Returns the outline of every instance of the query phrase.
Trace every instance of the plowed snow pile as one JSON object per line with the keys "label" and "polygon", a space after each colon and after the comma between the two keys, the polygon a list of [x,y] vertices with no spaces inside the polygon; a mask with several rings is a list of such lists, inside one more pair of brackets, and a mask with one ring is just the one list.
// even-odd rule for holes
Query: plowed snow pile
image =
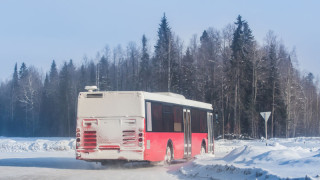
{"label": "plowed snow pile", "polygon": [[215,155],[206,154],[197,156],[195,160],[184,163],[179,163],[168,166],[156,166],[128,168],[118,168],[117,166],[105,167],[93,162],[80,161],[75,159],[75,138],[12,138],[0,137],[0,179],[80,179],[103,179],[106,177],[113,179],[175,179],[263,179],[315,179],[320,180],[320,138],[295,138],[283,139],[259,140],[221,140],[215,141]]}
{"label": "plowed snow pile", "polygon": [[37,152],[56,151],[73,151],[75,148],[75,138],[10,138],[0,137],[0,152],[7,152],[5,153],[14,152]]}
{"label": "plowed snow pile", "polygon": [[290,138],[288,139],[272,139],[267,141],[263,140],[243,141],[245,140],[223,140],[215,141],[215,156],[206,155],[200,156],[190,165],[181,168],[180,172],[185,175],[191,177],[203,178],[226,179],[277,179],[281,178],[314,179],[320,179],[320,138]]}

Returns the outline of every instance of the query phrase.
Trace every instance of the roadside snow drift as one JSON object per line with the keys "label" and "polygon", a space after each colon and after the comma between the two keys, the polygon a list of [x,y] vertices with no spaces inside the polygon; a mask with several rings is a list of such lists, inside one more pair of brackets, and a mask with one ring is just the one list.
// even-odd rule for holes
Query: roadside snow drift
{"label": "roadside snow drift", "polygon": [[74,151],[75,147],[75,138],[10,138],[0,137],[0,152],[35,152],[56,151]]}
{"label": "roadside snow drift", "polygon": [[130,168],[111,164],[104,166],[91,162],[80,161],[75,159],[75,138],[12,138],[0,137],[0,179],[89,179],[105,179],[105,177],[112,179],[158,179],[162,180],[179,179],[315,179],[320,180],[320,138],[306,138],[272,139],[267,141],[263,140],[221,140],[215,141],[215,155],[206,154],[197,156],[193,161],[179,163],[169,166],[149,166],[130,164]]}
{"label": "roadside snow drift", "polygon": [[281,178],[316,179],[320,179],[320,138],[293,138],[289,139],[272,139],[267,141],[263,140],[255,140],[251,141],[239,140],[220,140],[215,142],[215,149],[216,153],[215,157],[210,157],[210,155],[199,156],[191,165],[181,168],[180,172],[189,177],[205,178],[224,179],[277,179]]}

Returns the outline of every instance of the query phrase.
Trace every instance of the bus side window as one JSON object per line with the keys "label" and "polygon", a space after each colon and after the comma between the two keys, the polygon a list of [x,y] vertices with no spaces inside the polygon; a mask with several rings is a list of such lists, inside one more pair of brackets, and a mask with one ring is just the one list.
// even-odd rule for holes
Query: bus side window
{"label": "bus side window", "polygon": [[182,132],[183,128],[182,119],[183,111],[182,107],[176,106],[175,105],[173,109],[174,117],[174,132]]}
{"label": "bus side window", "polygon": [[162,110],[162,104],[158,103],[154,103],[154,101],[151,106],[152,112],[151,110],[152,114],[152,131],[155,132],[163,132],[163,127]]}
{"label": "bus side window", "polygon": [[174,129],[173,124],[173,106],[165,105],[163,105],[162,108],[163,112],[162,116],[163,126],[164,127],[163,130],[165,132],[173,132]]}
{"label": "bus side window", "polygon": [[191,129],[193,133],[199,133],[200,131],[200,123],[199,119],[200,111],[197,109],[191,109],[191,125],[192,125]]}
{"label": "bus side window", "polygon": [[200,132],[202,133],[206,133],[207,131],[207,123],[206,119],[207,121],[206,117],[207,119],[206,115],[207,113],[206,111],[202,111],[201,109],[199,118],[200,120]]}
{"label": "bus side window", "polygon": [[147,113],[146,117],[147,121],[147,131],[150,131],[148,132],[152,131],[152,121],[151,106],[151,102],[147,102],[146,104],[147,110],[146,108]]}

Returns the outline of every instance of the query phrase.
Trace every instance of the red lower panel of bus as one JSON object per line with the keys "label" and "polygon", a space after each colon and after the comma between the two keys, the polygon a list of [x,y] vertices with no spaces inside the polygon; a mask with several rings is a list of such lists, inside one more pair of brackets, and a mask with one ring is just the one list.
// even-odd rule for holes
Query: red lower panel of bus
{"label": "red lower panel of bus", "polygon": [[[173,142],[174,156],[175,159],[181,159],[183,158],[184,150],[184,134],[182,133],[178,133],[158,132],[146,132],[145,135],[145,148],[144,159],[148,161],[163,161],[165,156],[167,144],[170,139]],[[148,147],[148,142],[146,141],[150,141],[150,147]]]}
{"label": "red lower panel of bus", "polygon": [[[145,145],[144,160],[151,161],[163,161],[165,156],[167,144],[169,140],[171,140],[173,144],[174,154],[174,159],[183,159],[184,153],[184,133],[178,133],[158,132],[146,132],[145,134],[144,143]],[[202,140],[205,139],[207,145],[207,133],[193,133],[192,136],[192,157],[200,153]]]}
{"label": "red lower panel of bus", "polygon": [[206,148],[207,150],[207,133],[192,133],[192,142],[191,140],[192,148],[192,157],[194,157],[196,155],[200,154],[201,149],[202,141],[205,140]]}

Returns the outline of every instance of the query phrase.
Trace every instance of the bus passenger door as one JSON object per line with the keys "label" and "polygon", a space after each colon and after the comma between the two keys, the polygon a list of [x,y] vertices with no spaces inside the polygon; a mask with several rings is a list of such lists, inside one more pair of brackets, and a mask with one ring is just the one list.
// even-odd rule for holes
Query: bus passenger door
{"label": "bus passenger door", "polygon": [[184,158],[191,158],[191,149],[192,151],[191,144],[191,116],[190,109],[183,109],[183,115],[184,131]]}
{"label": "bus passenger door", "polygon": [[212,113],[207,112],[209,113],[207,113],[207,117],[208,133],[208,153],[213,153],[214,151],[214,147],[213,143],[214,144],[213,123],[213,117]]}

